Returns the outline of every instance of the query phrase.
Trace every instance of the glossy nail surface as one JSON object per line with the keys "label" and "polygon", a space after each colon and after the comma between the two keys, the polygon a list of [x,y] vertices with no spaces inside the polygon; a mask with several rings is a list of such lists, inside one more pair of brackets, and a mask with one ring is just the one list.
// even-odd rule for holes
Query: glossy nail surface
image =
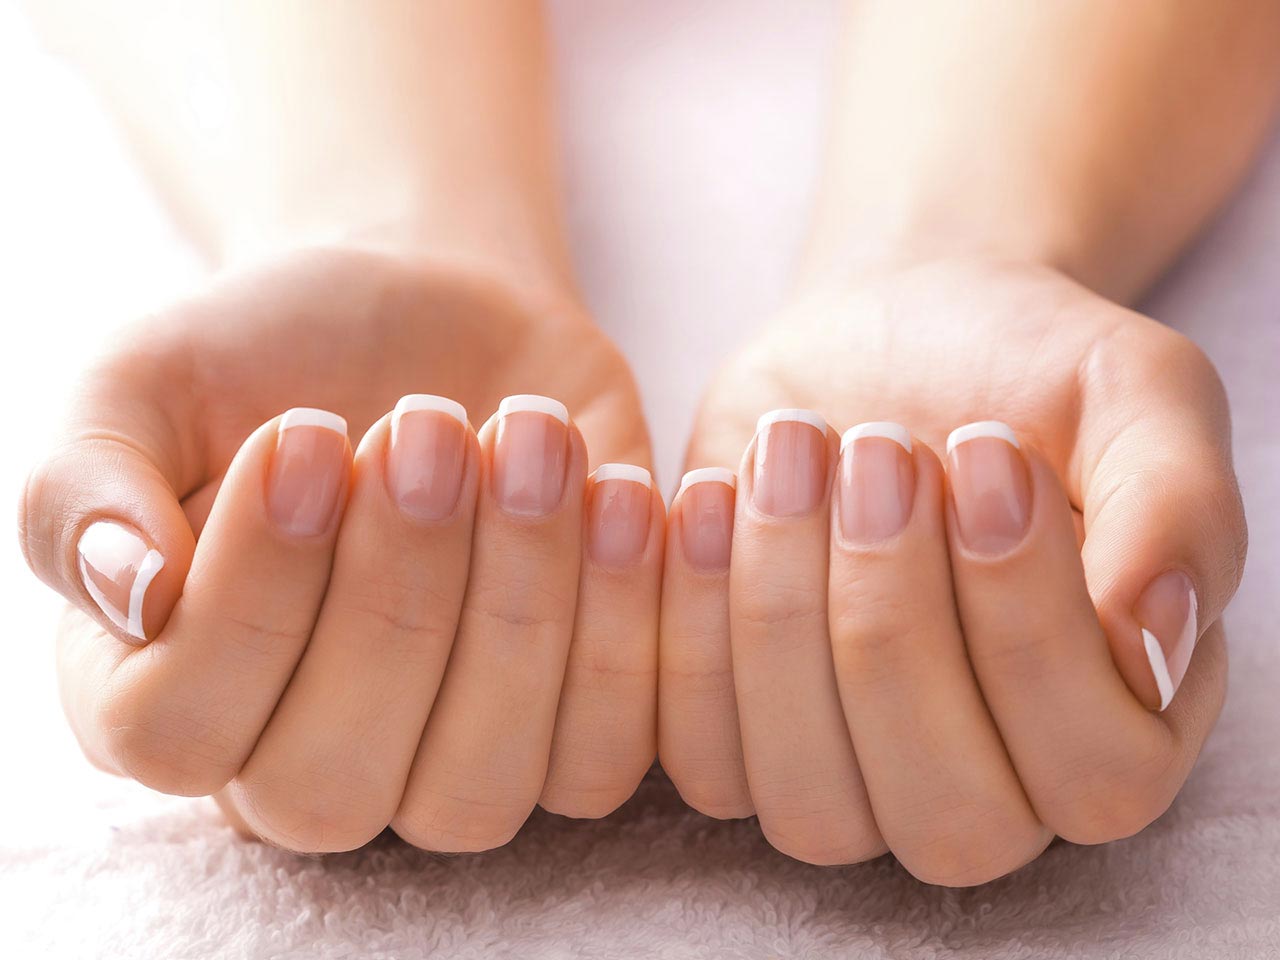
{"label": "glossy nail surface", "polygon": [[1030,474],[1013,431],[1006,424],[996,421],[983,421],[957,428],[948,439],[949,478],[960,537],[965,547],[976,553],[994,555],[1005,553],[1021,542],[1026,533],[1030,518],[1031,500]]}
{"label": "glossy nail surface", "polygon": [[310,537],[327,533],[335,519],[345,478],[347,441],[346,424],[342,418],[326,411],[307,408],[298,408],[287,412],[280,420],[277,442],[268,471],[267,490],[267,506],[270,517],[280,529],[291,536]]}
{"label": "glossy nail surface", "polygon": [[694,568],[707,573],[728,571],[733,531],[736,478],[732,471],[721,468],[701,468],[685,474],[676,497],[680,513],[680,540],[685,559]]}
{"label": "glossy nail surface", "polygon": [[155,576],[164,567],[164,559],[158,551],[150,547],[140,534],[131,527],[111,521],[99,521],[87,528],[80,538],[77,547],[79,569],[87,592],[110,621],[135,640],[146,642],[143,614],[146,593]]}
{"label": "glossy nail surface", "polygon": [[543,517],[555,511],[563,495],[568,457],[568,414],[564,406],[554,399],[533,395],[507,397],[501,402],[493,455],[492,490],[495,500],[504,511],[518,516]]}
{"label": "glossy nail surface", "polygon": [[646,469],[629,464],[603,464],[594,472],[588,493],[587,548],[592,559],[601,566],[619,568],[631,566],[642,558],[648,539],[651,515],[651,477]]}
{"label": "glossy nail surface", "polygon": [[757,427],[752,496],[753,505],[764,515],[781,518],[808,515],[822,503],[827,476],[827,445],[825,420],[813,411],[785,409],[771,412],[760,418]]}
{"label": "glossy nail surface", "polygon": [[893,422],[865,423],[850,429],[842,437],[838,487],[840,531],[844,539],[855,544],[874,543],[894,536],[905,527],[912,513],[915,487],[915,474],[910,433],[903,427]]}
{"label": "glossy nail surface", "polygon": [[1160,711],[1168,706],[1185,676],[1198,637],[1197,600],[1193,584],[1186,574],[1178,570],[1170,570],[1155,578],[1144,591],[1135,605],[1134,615],[1142,629],[1144,645],[1160,696]]}
{"label": "glossy nail surface", "polygon": [[453,513],[459,496],[465,467],[467,443],[467,416],[461,405],[446,398],[427,395],[410,395],[399,400],[392,417],[390,445],[387,456],[387,478],[390,490],[402,511],[416,519],[432,521],[444,520]]}

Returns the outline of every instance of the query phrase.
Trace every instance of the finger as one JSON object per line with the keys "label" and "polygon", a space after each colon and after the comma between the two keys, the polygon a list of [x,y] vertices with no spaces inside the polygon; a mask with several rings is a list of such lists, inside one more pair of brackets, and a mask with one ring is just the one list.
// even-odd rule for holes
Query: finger
{"label": "finger", "polygon": [[141,646],[161,630],[179,596],[196,542],[178,499],[195,487],[203,467],[193,441],[193,419],[185,398],[151,371],[126,370],[122,361],[110,360],[86,376],[74,402],[66,430],[56,449],[28,478],[20,506],[19,529],[24,556],[36,574],[94,620],[115,640]]}
{"label": "finger", "polygon": [[747,779],[761,828],[773,846],[792,857],[814,863],[846,863],[884,853],[883,842],[875,826],[839,700],[827,624],[828,510],[835,442],[822,417],[809,411],[781,410],[763,416],[740,472],[730,580],[730,620],[734,677]]}
{"label": "finger", "polygon": [[1165,810],[1187,775],[1221,701],[1223,676],[1201,678],[1194,687],[1202,700],[1173,717],[1151,713],[1133,696],[1116,668],[1086,588],[1069,503],[1051,467],[1035,451],[1023,448],[1005,424],[987,422],[957,429],[948,440],[949,538],[956,595],[971,662],[1020,778],[1041,820],[1058,834],[1080,843],[1110,840],[1136,832]]}
{"label": "finger", "polygon": [[305,648],[323,597],[348,484],[351,455],[342,418],[322,410],[293,410],[261,427],[245,442],[228,471],[198,545],[181,596],[161,633],[143,649],[100,643],[84,631],[65,632],[64,681],[76,688],[66,698],[74,729],[91,739],[86,751],[108,758],[116,769],[162,792],[208,795],[226,784],[245,762]]}
{"label": "finger", "polygon": [[282,847],[313,853],[354,849],[377,837],[394,815],[450,652],[466,585],[479,470],[479,445],[462,406],[441,396],[407,396],[366,434],[355,457],[352,492],[335,551],[334,565],[324,602],[308,647],[252,754],[226,793],[255,832]]}
{"label": "finger", "polygon": [[548,770],[540,801],[544,808],[570,817],[603,817],[629,799],[653,762],[656,752],[658,613],[666,510],[646,469],[628,464],[602,464],[592,475],[587,486],[584,539],[575,623],[556,720]]}
{"label": "finger", "polygon": [[692,470],[683,477],[669,519],[661,603],[658,748],[661,764],[687,804],[705,814],[721,818],[747,817],[754,813],[746,778],[733,677],[729,608],[729,572],[734,523],[735,474],[731,471],[715,467]]}
{"label": "finger", "polygon": [[956,612],[946,538],[943,470],[936,456],[896,423],[869,423],[844,433],[833,506],[829,616],[836,674],[845,715],[878,827],[891,851],[908,870],[926,882],[958,886],[987,882],[1029,862],[1047,846],[1053,835],[1038,821],[1021,787],[970,668]]}
{"label": "finger", "polygon": [[392,826],[403,839],[425,849],[454,852],[488,849],[509,841],[531,812],[543,788],[575,610],[581,551],[582,499],[586,470],[586,449],[562,404],[544,397],[508,397],[481,431],[482,467],[469,580],[453,650]]}
{"label": "finger", "polygon": [[1100,360],[1090,368],[1084,396],[1106,398],[1083,406],[1077,455],[1082,469],[1082,497],[1086,536],[1083,553],[1087,581],[1118,667],[1136,696],[1151,710],[1167,708],[1184,677],[1199,635],[1220,617],[1238,586],[1246,553],[1247,531],[1230,450],[1230,426],[1225,395],[1212,365],[1188,339],[1144,318],[1141,328],[1124,328],[1116,339],[1142,338],[1131,350],[1122,342],[1123,364]]}

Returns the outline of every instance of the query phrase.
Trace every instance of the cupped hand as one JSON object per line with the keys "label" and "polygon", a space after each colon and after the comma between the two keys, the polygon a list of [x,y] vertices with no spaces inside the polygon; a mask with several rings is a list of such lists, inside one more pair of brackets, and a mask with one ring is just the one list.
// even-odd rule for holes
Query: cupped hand
{"label": "cupped hand", "polygon": [[1154,321],[1105,301],[1048,268],[957,260],[894,269],[806,296],[730,361],[704,398],[687,456],[688,468],[722,468],[693,475],[671,509],[661,629],[660,759],[687,800],[715,816],[758,814],[763,832],[783,852],[817,863],[853,862],[890,850],[917,876],[934,882],[967,885],[1000,876],[1035,857],[1055,834],[1085,844],[1132,835],[1165,810],[1182,784],[1216,718],[1225,691],[1226,657],[1219,617],[1239,582],[1247,537],[1232,465],[1227,401],[1211,364],[1188,340]]}
{"label": "cupped hand", "polygon": [[[59,680],[68,717],[87,755],[99,765],[171,794],[214,794],[239,824],[279,845],[314,852],[358,847],[389,825],[413,843],[435,850],[479,850],[508,840],[537,802],[570,815],[601,816],[628,797],[654,756],[657,608],[664,514],[648,480],[649,443],[633,381],[619,353],[571,302],[550,303],[489,276],[381,250],[338,248],[301,252],[216,282],[207,292],[136,325],[85,377],[58,448],[30,477],[22,505],[21,538],[32,569],[71,601],[59,635]],[[589,461],[634,465],[588,476]]]}

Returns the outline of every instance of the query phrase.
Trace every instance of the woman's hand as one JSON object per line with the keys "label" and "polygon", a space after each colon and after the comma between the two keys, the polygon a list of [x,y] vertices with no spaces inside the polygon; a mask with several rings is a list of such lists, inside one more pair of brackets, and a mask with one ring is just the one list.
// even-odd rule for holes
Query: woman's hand
{"label": "woman's hand", "polygon": [[[86,376],[59,447],[29,480],[22,506],[22,542],[32,568],[71,601],[59,633],[59,675],[66,711],[86,754],[98,765],[168,793],[218,796],[233,818],[273,843],[313,852],[356,848],[390,825],[410,842],[439,851],[477,850],[504,843],[537,803],[573,815],[602,816],[628,797],[654,757],[657,611],[664,505],[647,484],[649,442],[631,375],[617,351],[573,304],[540,302],[493,279],[387,252],[347,248],[299,253],[219,283],[208,292],[140,324]],[[589,461],[634,464],[633,470],[588,476]],[[556,398],[519,401],[495,415],[502,397],[544,393]]]}
{"label": "woman's hand", "polygon": [[[1231,461],[1225,394],[1209,362],[1187,339],[1044,268],[972,261],[902,267],[805,298],[735,357],[715,381],[700,408],[687,467],[740,467],[736,498],[712,477],[686,488],[671,508],[662,628],[660,757],[685,798],[712,815],[758,814],[764,834],[783,852],[816,863],[850,862],[891,850],[915,875],[935,883],[970,884],[997,877],[1035,857],[1054,835],[1089,844],[1131,835],[1163,812],[1183,783],[1220,709],[1227,670],[1220,615],[1238,584],[1247,537]],[[838,432],[868,421],[890,421],[848,435],[842,451]],[[760,424],[756,418],[773,408],[801,408]]]}

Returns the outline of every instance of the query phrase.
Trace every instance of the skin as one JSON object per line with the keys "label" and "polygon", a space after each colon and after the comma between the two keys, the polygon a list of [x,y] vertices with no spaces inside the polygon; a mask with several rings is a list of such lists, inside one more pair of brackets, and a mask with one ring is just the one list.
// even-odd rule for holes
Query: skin
{"label": "skin", "polygon": [[[1159,272],[1234,182],[1275,109],[1280,11],[1265,3],[1183,4],[1174,18],[1162,4],[919,4],[911,10],[874,2],[851,6],[833,129],[812,232],[789,305],[721,370],[705,396],[689,446],[688,467],[723,466],[739,471],[732,559],[718,584],[729,600],[690,593],[682,566],[668,558],[663,630],[702,624],[699,671],[662,670],[660,756],[685,799],[714,816],[758,815],[764,833],[780,851],[813,863],[855,862],[890,850],[917,878],[964,886],[1004,875],[1036,856],[1055,834],[1082,844],[1110,841],[1139,831],[1171,803],[1215,721],[1225,692],[1226,660],[1220,614],[1239,583],[1247,536],[1231,460],[1227,399],[1209,360],[1186,339],[1114,301],[1134,298]],[[914,494],[907,526],[873,543],[849,543],[840,532],[840,485],[807,515],[780,519],[761,514],[751,496],[759,413],[772,407],[816,409],[827,419],[831,467],[836,433],[863,421],[897,421],[912,432]],[[956,523],[962,492],[943,441],[956,426],[1000,418],[1016,431],[1033,507],[1021,541],[993,555],[969,549]],[[1134,611],[1148,584],[1168,569],[1188,575],[1199,601],[1199,640],[1185,678],[1164,713]],[[741,738],[696,755],[690,717],[737,717]],[[709,683],[731,670],[733,684]]]}
{"label": "skin", "polygon": [[[93,44],[95,6],[44,6],[38,13],[102,80],[144,160],[189,231],[223,269],[207,290],[136,325],[86,375],[57,450],[31,476],[21,505],[22,544],[32,567],[71,603],[59,631],[59,678],[69,720],[89,758],[100,766],[172,794],[215,795],[233,822],[266,841],[309,853],[357,848],[388,826],[432,851],[478,851],[506,842],[538,803],[561,814],[599,817],[625,801],[655,757],[657,614],[665,509],[653,492],[635,508],[647,540],[632,558],[597,558],[590,506],[623,480],[597,491],[589,471],[604,461],[649,466],[649,441],[630,370],[582,308],[567,271],[546,92],[543,30],[534,4],[387,4],[379,19],[337,6],[317,15],[311,5],[194,6],[162,31],[118,29],[167,17],[162,5],[136,4],[104,48]],[[428,391],[464,404],[467,426],[460,492],[454,512],[427,522],[402,511],[389,483],[390,411],[398,397]],[[349,444],[341,467],[340,509],[320,536],[296,536],[273,519],[268,495],[280,413],[302,404],[335,412],[348,420]],[[495,501],[498,422],[493,414],[504,395],[552,394],[569,408],[564,491],[544,518],[512,516]],[[126,524],[166,558],[143,607],[148,643],[139,646],[98,610],[79,577],[75,547],[84,529],[103,518]],[[184,105],[214,70],[239,70],[224,111],[243,118],[209,156],[208,133]],[[334,92],[324,111],[291,113],[290,137],[263,157],[262,128],[275,123],[271,99],[297,89]],[[273,55],[238,58],[228,66],[218,51],[229,46]]]}
{"label": "skin", "polygon": [[[742,774],[749,792],[718,795],[677,762],[667,764],[681,790],[760,815],[762,826],[783,852],[818,863],[857,861],[890,849],[918,876],[932,882],[966,884],[1002,875],[1037,855],[1053,833],[1084,843],[1129,836],[1163,812],[1185,777],[1218,712],[1225,686],[1225,657],[1217,624],[1202,635],[1189,671],[1170,709],[1157,715],[1158,697],[1132,609],[1147,582],[1171,565],[1192,571],[1207,628],[1233,593],[1242,567],[1245,531],[1229,455],[1226,401],[1210,364],[1190,343],[1157,323],[1106,302],[1045,267],[939,262],[880,277],[831,302],[812,300],[730,362],[708,395],[690,459],[697,465],[735,456],[734,440],[748,438],[739,476],[750,475],[755,406],[737,402],[744,395],[829,413],[833,462],[836,431],[873,418],[912,425],[917,484],[910,526],[884,543],[852,549],[828,532],[830,510],[820,507],[801,522],[763,519],[751,509],[739,481],[728,630],[736,679],[752,647],[792,649],[795,623],[813,624],[812,647],[826,649],[825,679],[787,694],[779,682],[749,700],[739,685],[735,704],[746,740],[752,711],[818,710],[816,690],[825,691],[825,715],[847,719],[843,749],[857,751],[843,781],[865,780],[866,796],[853,787],[838,807],[827,806],[832,786],[798,769],[806,750],[778,748],[785,770],[760,773],[749,748]],[[997,563],[971,558],[948,527],[953,509],[941,452],[949,430],[991,414],[992,402],[1017,433],[1033,469],[1035,513],[1025,541]],[[859,339],[833,347],[849,315],[858,317]],[[768,757],[777,723],[763,723],[756,755]],[[761,624],[784,627],[769,643],[747,640]],[[761,779],[783,785],[765,808],[756,781]],[[804,823],[775,840],[767,820]],[[800,669],[782,662],[758,668],[767,676]],[[1082,769],[1095,770],[1090,789],[1078,781]],[[968,604],[992,608],[965,618]],[[675,683],[662,675],[663,699]]]}
{"label": "skin", "polygon": [[[102,46],[88,7],[49,5],[51,26],[96,74],[178,215],[215,261],[242,263],[200,296],[140,325],[90,372],[59,450],[32,475],[22,506],[23,545],[33,569],[72,603],[59,636],[59,674],[70,723],[93,762],[171,793],[216,794],[234,824],[275,844],[313,852],[355,848],[387,826],[429,850],[476,851],[506,842],[537,803],[568,815],[603,816],[628,797],[656,751],[687,802],[714,816],[759,815],[762,832],[782,852],[815,863],[847,863],[891,851],[922,880],[963,886],[1001,876],[1037,855],[1054,835],[1095,843],[1138,831],[1170,803],[1213,724],[1226,686],[1220,613],[1237,585],[1245,544],[1222,389],[1206,359],[1183,338],[1125,308],[1227,191],[1262,134],[1278,85],[1274,4],[1189,4],[1173,19],[1157,4],[920,5],[911,17],[887,2],[851,6],[831,146],[810,241],[789,305],[719,373],[698,414],[687,463],[734,468],[731,560],[701,566],[684,552],[686,490],[667,513],[650,490],[639,549],[621,565],[593,547],[596,463],[649,464],[647,435],[627,366],[588,320],[574,291],[558,213],[541,29],[533,6],[394,3],[356,30],[346,9],[197,7],[179,22]],[[1017,430],[1033,508],[1021,540],[995,555],[968,550],[959,529],[955,465],[934,452],[954,426],[995,416]],[[388,494],[389,410],[401,394],[427,390],[459,400],[471,414],[457,506],[429,524],[405,516]],[[342,446],[340,509],[321,533],[298,538],[279,528],[265,498],[283,409],[306,403],[347,417],[355,450]],[[838,430],[868,419],[896,419],[912,430],[914,494],[907,526],[869,545],[841,539]],[[569,407],[563,495],[544,517],[513,517],[497,503],[498,399],[515,392],[550,393]],[[148,645],[131,644],[87,596],[74,561],[78,534],[103,516],[129,523],[167,558],[144,608]],[[1151,578],[1172,566],[1193,578],[1203,636],[1172,706],[1160,714],[1133,607]],[[830,425],[809,438],[822,457],[816,502],[783,518],[759,508],[755,417],[774,406],[814,408]],[[218,147],[184,105],[223,69],[242,71]],[[329,91],[291,118],[289,138],[261,156],[275,101],[262,92]],[[285,53],[220,60],[223,47]]]}

